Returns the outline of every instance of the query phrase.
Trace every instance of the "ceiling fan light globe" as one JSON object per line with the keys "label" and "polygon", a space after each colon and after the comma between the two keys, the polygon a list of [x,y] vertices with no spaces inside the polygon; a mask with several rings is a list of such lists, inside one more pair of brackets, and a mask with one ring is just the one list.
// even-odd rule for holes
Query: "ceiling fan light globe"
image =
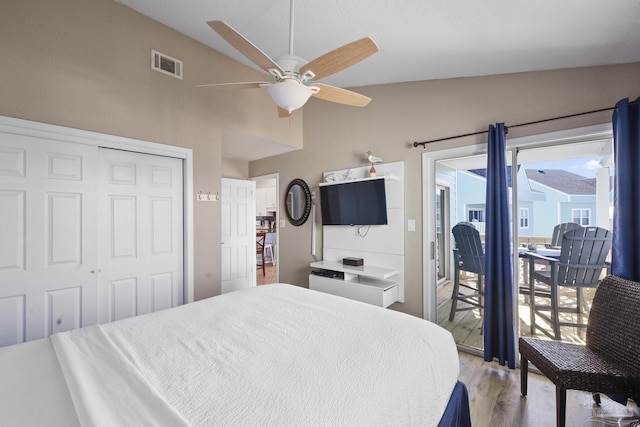
{"label": "ceiling fan light globe", "polygon": [[277,105],[282,108],[290,112],[303,106],[312,94],[312,89],[292,79],[288,79],[271,85],[267,87],[267,91]]}

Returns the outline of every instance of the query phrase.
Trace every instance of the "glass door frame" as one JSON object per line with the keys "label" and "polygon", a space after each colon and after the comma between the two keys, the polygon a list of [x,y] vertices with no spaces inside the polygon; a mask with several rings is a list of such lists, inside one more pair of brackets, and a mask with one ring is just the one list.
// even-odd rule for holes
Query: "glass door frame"
{"label": "glass door frame", "polygon": [[[438,285],[447,280],[451,273],[451,269],[452,263],[450,253],[451,253],[450,242],[451,238],[450,229],[450,187],[444,183],[436,183],[436,195],[440,195],[440,229],[440,242],[437,238],[437,229],[436,232],[436,237],[435,250],[437,254],[436,259],[440,256],[440,267],[436,266],[436,278]],[[438,277],[438,269],[442,270],[443,277]],[[437,227],[438,218],[436,218],[436,229]]]}
{"label": "glass door frame", "polygon": [[[436,291],[437,287],[436,248],[436,222],[434,205],[436,188],[436,161],[441,160],[486,154],[487,150],[486,144],[474,144],[466,146],[422,153],[422,171],[423,197],[422,201],[423,241],[423,298],[423,318],[437,324],[437,302]],[[569,144],[583,142],[596,139],[612,138],[612,128],[610,123],[596,125],[511,139],[506,140],[506,148],[507,152],[511,151],[511,164],[517,164],[517,153],[518,149],[541,147],[545,145]],[[513,235],[516,243],[518,236],[518,221],[512,221]],[[512,176],[512,191],[517,201],[517,186],[515,176]],[[517,264],[517,254],[513,254],[514,278],[518,277]],[[512,218],[517,218],[517,203],[512,203]],[[517,306],[517,293],[514,293],[514,310]],[[519,322],[516,322],[516,330],[519,337]],[[517,168],[512,168],[513,173],[517,173]]]}

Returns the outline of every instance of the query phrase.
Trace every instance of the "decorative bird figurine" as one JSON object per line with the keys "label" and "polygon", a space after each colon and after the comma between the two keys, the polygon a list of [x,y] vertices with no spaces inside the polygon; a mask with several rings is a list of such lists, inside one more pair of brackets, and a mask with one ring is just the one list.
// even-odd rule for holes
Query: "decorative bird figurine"
{"label": "decorative bird figurine", "polygon": [[383,162],[383,158],[376,156],[373,155],[371,151],[367,151],[366,154],[367,155],[367,159],[372,165],[376,163],[380,163]]}
{"label": "decorative bird figurine", "polygon": [[375,156],[370,152],[372,151],[366,151],[367,159],[371,164],[371,167],[369,172],[369,176],[373,178],[374,177],[376,176],[376,170],[374,166],[375,163],[380,163],[384,160],[380,157]]}

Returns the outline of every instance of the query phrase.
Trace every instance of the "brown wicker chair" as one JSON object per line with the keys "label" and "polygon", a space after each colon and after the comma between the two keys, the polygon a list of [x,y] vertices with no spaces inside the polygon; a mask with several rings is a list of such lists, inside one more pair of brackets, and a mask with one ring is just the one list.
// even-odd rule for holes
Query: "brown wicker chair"
{"label": "brown wicker chair", "polygon": [[519,349],[521,356],[521,394],[526,397],[527,389],[528,361],[532,363],[556,385],[556,412],[557,426],[565,426],[566,402],[566,389],[579,390],[633,398],[637,403],[640,396],[640,309],[640,283],[627,280],[614,276],[607,276],[596,290],[588,322],[586,337],[586,346],[563,342],[549,341],[526,337],[519,338]]}

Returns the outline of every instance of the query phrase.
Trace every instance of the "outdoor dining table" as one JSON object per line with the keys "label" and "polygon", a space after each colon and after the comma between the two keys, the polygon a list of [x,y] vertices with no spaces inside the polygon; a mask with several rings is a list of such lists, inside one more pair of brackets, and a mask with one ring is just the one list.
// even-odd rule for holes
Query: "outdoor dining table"
{"label": "outdoor dining table", "polygon": [[539,256],[553,258],[558,258],[561,252],[559,247],[553,247],[549,248],[545,247],[541,247],[533,249],[530,249],[526,247],[522,247],[518,249],[518,254],[519,258],[523,260],[522,265],[522,280],[528,287],[529,281],[529,271],[531,260],[531,258],[536,259],[544,259]]}

